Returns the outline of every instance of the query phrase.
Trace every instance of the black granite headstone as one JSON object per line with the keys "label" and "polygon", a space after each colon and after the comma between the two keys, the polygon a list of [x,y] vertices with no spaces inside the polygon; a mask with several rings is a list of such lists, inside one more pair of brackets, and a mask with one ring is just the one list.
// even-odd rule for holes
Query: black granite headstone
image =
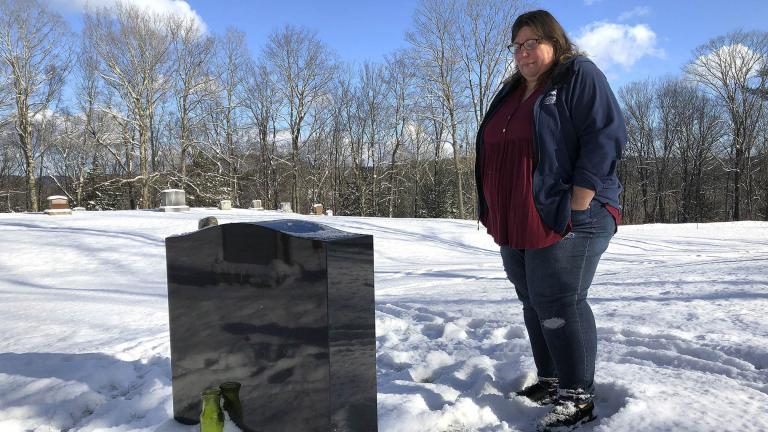
{"label": "black granite headstone", "polygon": [[200,393],[206,388],[230,381],[241,382],[240,398],[243,406],[243,429],[261,432],[344,431],[377,432],[375,357],[373,248],[373,236],[354,234],[299,220],[280,220],[254,223],[233,223],[205,228],[195,232],[166,239],[174,417],[185,424],[197,423],[200,411]]}

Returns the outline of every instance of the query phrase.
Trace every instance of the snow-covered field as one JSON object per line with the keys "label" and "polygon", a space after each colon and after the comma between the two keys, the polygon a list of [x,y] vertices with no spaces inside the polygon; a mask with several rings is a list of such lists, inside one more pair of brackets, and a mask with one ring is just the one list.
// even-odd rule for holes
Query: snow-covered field
{"label": "snow-covered field", "polygon": [[[197,229],[197,219],[214,214],[221,223],[285,218],[284,213],[195,209],[188,213],[167,214],[149,211],[85,212],[57,218],[38,214],[0,214],[0,431],[195,431],[196,427],[177,424],[172,418],[164,237]],[[583,430],[601,431],[768,431],[768,222],[743,222],[709,224],[622,226],[604,256],[591,291],[591,303],[597,319],[599,344],[597,369],[598,419]],[[503,395],[532,381],[535,373],[523,323],[521,307],[503,273],[496,246],[473,221],[294,216],[349,231],[370,234],[375,238],[376,323],[379,431],[383,432],[530,431],[546,409]]]}

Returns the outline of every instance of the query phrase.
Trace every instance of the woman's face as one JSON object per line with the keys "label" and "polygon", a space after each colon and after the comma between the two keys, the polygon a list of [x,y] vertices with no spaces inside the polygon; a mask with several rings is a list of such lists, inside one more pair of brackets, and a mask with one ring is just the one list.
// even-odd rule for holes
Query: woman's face
{"label": "woman's face", "polygon": [[515,53],[515,61],[518,69],[523,77],[530,83],[538,83],[539,78],[554,64],[554,49],[550,42],[543,39],[529,27],[525,26],[519,30],[513,42],[521,45],[527,41],[533,39],[540,39],[536,47],[529,50],[522,47]]}

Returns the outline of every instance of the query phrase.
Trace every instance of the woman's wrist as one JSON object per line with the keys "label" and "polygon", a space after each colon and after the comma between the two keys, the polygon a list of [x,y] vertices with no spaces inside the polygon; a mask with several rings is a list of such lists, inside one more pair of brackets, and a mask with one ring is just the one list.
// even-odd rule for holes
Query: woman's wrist
{"label": "woman's wrist", "polygon": [[578,186],[573,186],[571,197],[571,210],[584,210],[588,208],[591,201],[594,197],[596,191]]}

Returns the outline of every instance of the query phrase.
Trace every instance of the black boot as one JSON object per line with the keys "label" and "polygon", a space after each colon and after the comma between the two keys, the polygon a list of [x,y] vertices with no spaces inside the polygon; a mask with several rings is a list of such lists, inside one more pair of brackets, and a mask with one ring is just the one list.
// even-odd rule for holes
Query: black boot
{"label": "black boot", "polygon": [[539,381],[514,393],[518,396],[526,397],[533,402],[542,405],[553,404],[557,399],[557,389],[558,383],[557,379],[540,379]]}
{"label": "black boot", "polygon": [[537,428],[537,432],[559,432],[570,431],[597,418],[593,415],[594,403],[591,401],[585,403],[581,403],[561,398],[555,402],[555,406],[550,412],[540,419]]}

